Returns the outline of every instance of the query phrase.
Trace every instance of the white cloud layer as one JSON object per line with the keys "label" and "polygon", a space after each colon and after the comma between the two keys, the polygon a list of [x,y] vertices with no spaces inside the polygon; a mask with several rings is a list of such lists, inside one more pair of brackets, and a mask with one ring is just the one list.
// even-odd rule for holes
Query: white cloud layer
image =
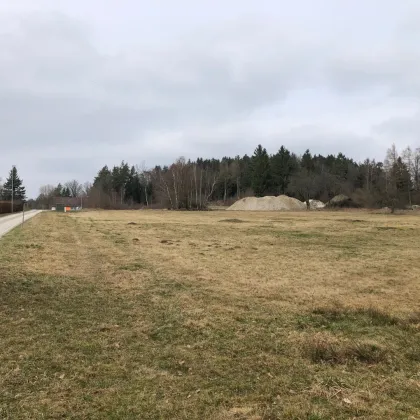
{"label": "white cloud layer", "polygon": [[219,0],[196,2],[191,0],[142,2],[131,0],[111,2],[72,0],[16,0],[0,4],[0,174],[3,178],[12,164],[17,165],[31,195],[36,196],[39,184],[63,182],[70,178],[89,180],[103,164],[117,164],[123,159],[133,164],[166,164],[181,155],[192,158],[251,153],[259,142],[274,153],[282,143],[299,154],[308,148],[322,154],[343,152],[358,160],[369,156],[381,159],[390,143],[395,142],[399,147],[420,145],[420,5],[419,1],[373,0],[368,1],[298,0],[287,5],[271,0],[263,2],[233,0],[228,2]]}

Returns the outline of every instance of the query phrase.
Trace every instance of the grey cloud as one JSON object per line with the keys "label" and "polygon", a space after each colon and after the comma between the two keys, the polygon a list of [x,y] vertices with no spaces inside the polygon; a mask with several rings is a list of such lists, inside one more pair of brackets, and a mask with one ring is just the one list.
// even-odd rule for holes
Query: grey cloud
{"label": "grey cloud", "polygon": [[228,120],[249,112],[266,103],[284,98],[302,77],[304,70],[302,54],[292,49],[283,37],[282,53],[278,59],[272,40],[273,34],[267,34],[258,41],[260,26],[245,24],[237,32],[227,31],[228,40],[217,33],[202,45],[196,41],[180,45],[178,41],[169,46],[151,51],[136,50],[113,56],[100,55],[90,44],[88,30],[79,22],[58,14],[48,15],[30,14],[21,19],[17,30],[2,39],[0,45],[7,53],[0,61],[0,107],[2,111],[3,135],[11,140],[11,148],[18,148],[28,144],[39,148],[42,144],[93,141],[102,144],[128,141],[134,136],[140,141],[144,130],[161,126],[177,128],[191,121],[216,122]]}
{"label": "grey cloud", "polygon": [[71,143],[76,147],[80,147],[80,143],[93,141],[99,145],[104,145],[116,142],[123,144],[131,138],[140,123],[147,124],[149,114],[147,110],[141,113],[129,108],[114,107],[110,104],[90,101],[86,102],[81,99],[68,97],[61,98],[35,95],[19,92],[8,92],[2,91],[0,95],[0,121],[1,125],[0,134],[9,141],[8,146],[9,151],[26,147],[27,149],[36,148],[48,145],[65,145]]}
{"label": "grey cloud", "polygon": [[[320,9],[305,1],[290,5],[290,15],[282,13],[275,3],[267,2],[267,11],[253,2],[246,2],[247,10],[259,10],[260,14],[223,21],[220,1],[207,22],[197,25],[187,22],[183,31],[168,24],[174,36],[160,39],[159,26],[141,20],[141,11],[130,1],[125,2],[139,18],[139,27],[147,23],[149,38],[145,39],[131,27],[125,39],[111,49],[104,30],[97,32],[98,24],[93,18],[99,2],[94,2],[86,21],[65,14],[47,12],[56,2],[44,0],[38,13],[16,14],[13,21],[1,5],[8,28],[0,37],[0,169],[4,175],[11,163],[21,165],[31,194],[35,196],[38,184],[64,181],[63,176],[87,180],[104,164],[115,164],[124,159],[135,164],[145,160],[149,166],[170,161],[180,155],[188,157],[250,154],[257,143],[263,143],[272,153],[283,143],[300,154],[308,147],[315,153],[336,153],[340,151],[358,159],[384,152],[389,132],[401,135],[411,122],[384,123],[384,129],[351,130],[352,94],[357,91],[370,104],[372,91],[384,91],[374,100],[385,101],[390,94],[412,103],[420,103],[420,57],[415,39],[420,36],[411,22],[416,19],[407,5],[400,9],[406,20],[387,33],[392,42],[378,41],[365,24],[358,35],[343,32],[339,37],[334,33],[347,16],[337,16],[337,21],[327,22],[327,10],[335,14],[335,2],[324,0]],[[346,127],[337,130],[334,123],[336,109],[332,109],[324,95],[327,91],[349,109],[349,121]],[[394,2],[375,1],[376,7],[382,5],[386,18],[382,23],[381,32],[393,18]],[[88,6],[78,0],[64,3],[73,16],[82,15]],[[302,103],[302,111],[295,105],[292,112],[287,106],[291,98],[298,96],[302,101],[319,91],[317,101]],[[318,121],[309,113],[314,106],[331,118]],[[420,128],[413,122],[409,135],[414,139]],[[238,10],[226,6],[226,15],[235,16]],[[125,28],[110,28],[121,37]],[[303,15],[304,21],[287,19]],[[314,18],[304,7],[313,7]],[[349,1],[344,10],[354,10]]]}
{"label": "grey cloud", "polygon": [[381,145],[375,137],[371,135],[362,135],[349,131],[343,130],[339,131],[320,126],[309,125],[292,128],[289,132],[284,133],[282,137],[292,150],[296,149],[302,153],[307,149],[309,144],[312,153],[317,154],[321,154],[325,156],[329,154],[337,154],[341,152],[357,161],[362,161],[367,157],[377,155],[378,149],[381,150]]}
{"label": "grey cloud", "polygon": [[345,93],[351,93],[355,91],[370,90],[378,88],[385,90],[391,96],[420,98],[420,74],[417,70],[420,66],[420,53],[418,50],[411,52],[395,51],[376,56],[368,56],[362,55],[344,59],[338,59],[333,61],[329,70],[329,79],[333,88]]}
{"label": "grey cloud", "polygon": [[30,14],[16,20],[15,29],[3,35],[0,39],[0,47],[2,52],[0,69],[1,83],[9,88],[24,89],[31,93],[50,94],[67,94],[84,87],[88,87],[97,70],[101,65],[101,59],[92,45],[88,41],[88,33],[79,22],[59,14],[46,15],[42,14]]}
{"label": "grey cloud", "polygon": [[380,39],[373,42],[367,39],[364,44],[356,46],[348,42],[343,44],[342,50],[334,53],[326,64],[326,75],[331,87],[341,92],[348,93],[355,91],[363,91],[375,89],[383,89],[388,95],[398,97],[410,97],[420,100],[420,73],[418,69],[420,65],[420,51],[418,47],[420,40],[420,5],[416,4],[399,24],[394,24],[395,30],[384,34]]}
{"label": "grey cloud", "polygon": [[420,148],[420,112],[418,114],[401,118],[394,118],[387,120],[372,129],[377,133],[386,136],[392,142],[399,143],[403,146],[412,145],[416,145]]}
{"label": "grey cloud", "polygon": [[[91,157],[87,157],[79,156],[75,162],[74,157],[64,157],[52,158],[40,157],[36,162],[34,167],[40,171],[42,170],[44,173],[50,176],[55,176],[56,174],[60,174],[59,180],[63,181],[74,178],[76,174],[84,168],[90,168],[93,162]],[[100,163],[97,160],[96,164]]]}
{"label": "grey cloud", "polygon": [[[267,131],[260,125],[253,125],[247,122],[240,122],[214,128],[207,126],[193,128],[185,131],[181,134],[169,132],[152,134],[151,138],[160,140],[148,151],[155,156],[159,156],[159,147],[163,144],[169,144],[178,138],[182,138],[184,144],[188,145],[188,152],[182,154],[187,158],[193,159],[199,156],[207,156],[218,157],[251,154],[259,142],[266,146],[269,153],[276,153],[282,144],[297,154],[303,154],[308,147],[312,153],[325,155],[343,153],[359,162],[370,156],[375,156],[378,149],[382,149],[380,142],[374,135],[362,135],[349,131],[332,129],[318,125],[302,125],[293,127],[289,129],[279,129]],[[173,150],[169,150],[167,154],[163,149],[160,155],[163,159],[173,156]]]}

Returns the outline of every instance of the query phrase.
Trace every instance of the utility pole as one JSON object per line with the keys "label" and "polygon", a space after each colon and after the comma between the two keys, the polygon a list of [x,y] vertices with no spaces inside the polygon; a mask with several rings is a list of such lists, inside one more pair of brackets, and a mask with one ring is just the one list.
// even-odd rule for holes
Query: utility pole
{"label": "utility pole", "polygon": [[15,167],[13,164],[12,169],[12,179],[11,184],[12,182],[11,201],[11,212],[13,215],[13,207],[14,191],[14,179],[15,171]]}

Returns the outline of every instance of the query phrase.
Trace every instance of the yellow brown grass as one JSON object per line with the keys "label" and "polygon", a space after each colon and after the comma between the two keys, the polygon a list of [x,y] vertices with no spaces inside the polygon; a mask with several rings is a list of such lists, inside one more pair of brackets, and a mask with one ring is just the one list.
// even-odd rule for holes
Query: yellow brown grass
{"label": "yellow brown grass", "polygon": [[386,215],[364,212],[240,213],[217,211],[203,213],[155,211],[93,211],[70,214],[45,213],[0,240],[0,342],[0,418],[179,419],[284,419],[416,418],[420,412],[418,366],[420,352],[418,302],[420,302],[418,246],[420,215]]}

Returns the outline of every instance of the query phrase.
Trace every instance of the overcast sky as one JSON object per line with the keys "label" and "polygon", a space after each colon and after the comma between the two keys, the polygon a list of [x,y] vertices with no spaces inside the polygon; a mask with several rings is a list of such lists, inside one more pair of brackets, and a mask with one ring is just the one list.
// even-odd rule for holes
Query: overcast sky
{"label": "overcast sky", "polygon": [[168,163],[181,155],[188,158],[251,154],[259,142],[272,154],[283,144],[298,154],[308,148],[314,153],[328,154],[342,152],[358,160],[370,156],[381,160],[392,141],[399,147],[420,145],[420,0],[398,0],[199,0],[0,0],[0,177],[5,177],[12,164],[16,164],[31,197],[36,196],[40,185],[62,182],[75,178],[82,182],[90,180],[104,164],[113,165],[123,160],[148,167]]}

